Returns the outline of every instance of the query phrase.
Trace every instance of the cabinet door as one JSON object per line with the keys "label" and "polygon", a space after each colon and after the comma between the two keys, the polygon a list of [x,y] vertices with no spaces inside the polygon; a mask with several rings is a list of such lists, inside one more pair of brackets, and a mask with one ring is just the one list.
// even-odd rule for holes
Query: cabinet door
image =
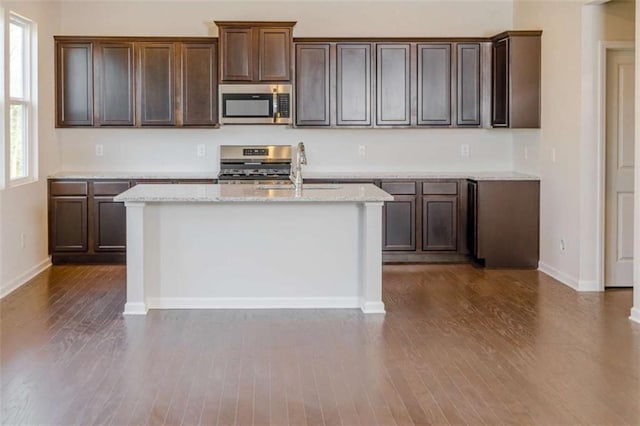
{"label": "cabinet door", "polygon": [[329,77],[330,71],[330,44],[297,44],[296,49],[296,126],[330,126],[330,96],[329,89],[330,81]]}
{"label": "cabinet door", "polygon": [[57,127],[76,126],[93,126],[93,72],[92,43],[72,43],[58,42],[57,45],[56,66],[56,123]]}
{"label": "cabinet door", "polygon": [[425,195],[422,199],[422,251],[457,251],[457,229],[458,217],[457,196],[435,195]]}
{"label": "cabinet door", "polygon": [[140,125],[145,126],[168,126],[175,125],[175,43],[161,43],[149,42],[140,44]]}
{"label": "cabinet door", "polygon": [[259,77],[260,81],[291,81],[291,66],[290,62],[291,52],[291,28],[259,28]]}
{"label": "cabinet door", "polygon": [[417,121],[418,125],[451,125],[451,44],[419,44],[418,49],[418,117]]}
{"label": "cabinet door", "polygon": [[220,59],[222,68],[221,79],[223,82],[236,81],[253,81],[253,32],[251,28],[220,28],[221,59]]}
{"label": "cabinet door", "polygon": [[395,195],[393,201],[384,202],[383,213],[383,250],[388,251],[415,251],[416,247],[415,240],[415,217],[416,197],[411,195]]}
{"label": "cabinet door", "polygon": [[481,82],[480,43],[460,43],[457,47],[457,125],[462,126],[476,126],[480,125],[480,119],[481,101],[480,94]]}
{"label": "cabinet door", "polygon": [[409,125],[411,113],[410,108],[410,44],[378,44],[376,48],[376,124],[381,126],[388,125]]}
{"label": "cabinet door", "polygon": [[509,39],[503,39],[494,43],[493,48],[493,69],[492,118],[492,125],[495,127],[508,127],[509,93]]}
{"label": "cabinet door", "polygon": [[371,126],[371,44],[337,44],[337,94],[336,101],[337,116],[336,125],[341,126]]}
{"label": "cabinet door", "polygon": [[134,43],[99,43],[95,46],[97,51],[96,70],[96,79],[97,85],[96,98],[96,107],[98,111],[98,126],[134,126]]}
{"label": "cabinet door", "polygon": [[87,240],[87,231],[88,227],[87,218],[87,196],[55,196],[50,199],[51,218],[50,231],[50,247],[53,252],[86,252],[88,247]]}
{"label": "cabinet door", "polygon": [[201,126],[214,125],[218,122],[217,103],[217,47],[215,43],[183,43],[181,52],[182,78],[182,102],[183,126]]}
{"label": "cabinet door", "polygon": [[96,252],[105,251],[124,251],[126,246],[126,209],[123,202],[114,202],[112,197],[99,196],[95,196],[93,200],[94,242],[94,249]]}

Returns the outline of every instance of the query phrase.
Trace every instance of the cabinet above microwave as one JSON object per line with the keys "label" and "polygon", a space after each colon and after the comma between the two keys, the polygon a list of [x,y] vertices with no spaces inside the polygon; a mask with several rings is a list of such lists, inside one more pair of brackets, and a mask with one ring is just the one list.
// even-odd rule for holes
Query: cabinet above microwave
{"label": "cabinet above microwave", "polygon": [[220,83],[292,82],[292,30],[296,22],[282,22],[234,21],[214,21],[219,29],[220,52],[219,56],[220,68]]}

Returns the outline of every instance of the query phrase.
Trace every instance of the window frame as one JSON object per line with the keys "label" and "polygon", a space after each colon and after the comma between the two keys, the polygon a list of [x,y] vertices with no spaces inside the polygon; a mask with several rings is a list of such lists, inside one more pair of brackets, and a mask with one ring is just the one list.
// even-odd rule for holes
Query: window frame
{"label": "window frame", "polygon": [[[2,160],[3,168],[1,187],[13,187],[37,181],[37,118],[36,98],[37,92],[37,32],[35,22],[10,10],[2,15],[3,55],[4,62],[3,71],[5,84],[2,99],[2,118],[4,122],[5,132],[3,136],[3,156]],[[24,110],[23,139],[24,137],[25,175],[15,178],[11,178],[11,160],[10,114],[12,105],[20,105]],[[10,37],[11,25],[19,25],[23,30],[23,68],[22,97],[11,97],[11,71],[10,50],[11,42]]]}

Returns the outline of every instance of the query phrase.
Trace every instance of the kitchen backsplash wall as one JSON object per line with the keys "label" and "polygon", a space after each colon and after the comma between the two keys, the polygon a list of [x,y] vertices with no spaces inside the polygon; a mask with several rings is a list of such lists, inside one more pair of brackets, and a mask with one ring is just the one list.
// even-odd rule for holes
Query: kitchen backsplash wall
{"label": "kitchen backsplash wall", "polygon": [[[218,172],[219,148],[220,144],[285,144],[294,145],[303,140],[307,148],[309,163],[305,169],[310,172],[337,171],[411,171],[512,170],[512,136],[510,131],[481,129],[377,130],[339,130],[295,129],[278,126],[232,126],[228,125],[218,130],[142,129],[59,129],[62,154],[62,169],[72,171],[161,171],[165,170],[178,171]],[[204,144],[206,154],[202,157],[197,157],[197,149],[199,144]],[[469,157],[462,156],[462,145],[469,145]],[[102,145],[103,156],[96,156],[96,145]]]}
{"label": "kitchen backsplash wall", "polygon": [[[58,129],[62,166],[64,170],[187,171],[218,171],[218,145],[223,144],[295,144],[301,140],[307,145],[310,158],[309,171],[507,170],[513,169],[512,131],[483,129],[345,130],[292,129],[268,126],[227,126],[219,130],[137,129]],[[217,32],[212,20],[297,20],[293,37],[344,36],[412,37],[419,36],[489,36],[513,27],[513,4],[509,1],[434,1],[412,2],[384,1],[266,1],[228,1],[65,1],[61,3],[61,35],[133,35],[216,36]],[[207,152],[205,157],[196,157],[197,144],[204,144]],[[104,156],[95,156],[95,144],[103,144]],[[469,145],[470,157],[461,156],[461,144]],[[367,154],[363,157],[358,155],[360,145],[364,145]]]}

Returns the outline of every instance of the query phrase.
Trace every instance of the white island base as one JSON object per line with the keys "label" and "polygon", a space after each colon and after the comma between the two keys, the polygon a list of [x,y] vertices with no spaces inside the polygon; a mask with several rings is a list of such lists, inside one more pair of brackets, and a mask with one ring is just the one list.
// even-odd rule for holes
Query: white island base
{"label": "white island base", "polygon": [[116,200],[125,201],[127,212],[127,300],[123,314],[146,314],[148,309],[359,308],[365,313],[385,313],[382,297],[381,220],[382,202],[392,197],[372,185],[345,185],[340,189],[314,189],[312,184],[296,195],[293,190],[259,190],[250,185],[140,185],[120,195]]}

